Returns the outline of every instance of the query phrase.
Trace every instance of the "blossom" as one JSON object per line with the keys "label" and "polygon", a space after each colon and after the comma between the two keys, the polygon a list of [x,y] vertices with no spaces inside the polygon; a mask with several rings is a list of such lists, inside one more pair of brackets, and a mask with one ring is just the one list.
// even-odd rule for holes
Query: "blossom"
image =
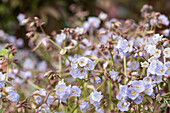
{"label": "blossom", "polygon": [[64,84],[58,84],[58,86],[57,84],[55,88],[56,90],[55,94],[61,96],[61,97],[65,95],[66,87],[66,85]]}
{"label": "blossom", "polygon": [[146,84],[151,84],[152,82],[152,78],[148,76],[149,77],[144,77],[143,79],[143,83]]}
{"label": "blossom", "polygon": [[140,95],[133,101],[137,104],[143,103],[142,102],[143,100],[141,95]]}
{"label": "blossom", "polygon": [[49,95],[47,99],[47,104],[49,105],[53,103],[54,99],[55,98],[51,95]]}
{"label": "blossom", "polygon": [[0,74],[0,81],[4,81],[6,77],[6,74],[3,74],[1,71]]}
{"label": "blossom", "polygon": [[118,72],[115,72],[112,68],[112,71],[109,71],[109,75],[110,74],[112,79],[115,80],[116,80],[117,76],[118,76]]}
{"label": "blossom", "polygon": [[157,65],[157,60],[156,62],[155,60],[151,62],[147,70],[149,73],[154,74],[155,74],[155,72]]}
{"label": "blossom", "polygon": [[78,60],[78,64],[82,67],[86,65],[88,61],[89,60],[85,57],[80,57]]}
{"label": "blossom", "polygon": [[167,70],[166,69],[165,74],[170,74],[170,62],[169,61],[164,64],[166,66]]}
{"label": "blossom", "polygon": [[156,83],[160,83],[162,80],[162,76],[160,75],[153,75],[152,78],[155,84]]}
{"label": "blossom", "polygon": [[83,113],[87,112],[86,111],[89,107],[89,103],[88,102],[82,101],[79,107],[80,107],[80,108]]}
{"label": "blossom", "polygon": [[101,83],[101,81],[100,77],[96,77],[95,80],[95,81],[97,84]]}
{"label": "blossom", "polygon": [[41,96],[37,95],[35,96],[34,97],[35,101],[38,105],[39,104],[43,101],[42,100]]}
{"label": "blossom", "polygon": [[100,101],[103,97],[103,95],[101,95],[101,92],[97,92],[95,89],[90,95],[90,103],[93,104],[97,109],[100,105]]}
{"label": "blossom", "polygon": [[139,94],[138,90],[135,88],[129,87],[127,91],[127,94],[129,98],[133,100],[136,99]]}
{"label": "blossom", "polygon": [[149,64],[149,63],[145,61],[146,62],[141,62],[141,67],[143,67],[147,68]]}
{"label": "blossom", "polygon": [[66,34],[64,33],[60,33],[62,34],[58,34],[57,33],[56,38],[55,40],[57,44],[62,44],[62,43],[66,38]]}
{"label": "blossom", "polygon": [[72,68],[77,68],[78,66],[78,58],[77,60],[76,58],[72,60],[71,65]]}
{"label": "blossom", "polygon": [[71,95],[76,96],[74,97],[79,97],[81,93],[81,90],[76,86],[72,86],[71,91]]}
{"label": "blossom", "polygon": [[93,61],[89,59],[88,58],[87,63],[85,67],[89,70],[93,70],[94,68],[94,61]]}
{"label": "blossom", "polygon": [[160,16],[159,14],[158,20],[163,24],[167,26],[169,25],[169,21],[167,17],[166,16],[161,14]]}
{"label": "blossom", "polygon": [[119,94],[115,97],[119,100],[126,100],[127,98],[127,94],[124,94],[119,92]]}
{"label": "blossom", "polygon": [[50,108],[46,105],[48,104],[42,104],[38,109],[39,112],[42,113],[51,113]]}
{"label": "blossom", "polygon": [[134,61],[130,62],[130,60],[127,64],[128,67],[132,70],[136,70],[139,66],[139,62]]}
{"label": "blossom", "polygon": [[164,56],[167,58],[169,58],[170,56],[170,48],[168,47],[169,48],[165,48],[163,52]]}
{"label": "blossom", "polygon": [[160,63],[157,64],[156,70],[156,74],[159,75],[165,75],[165,73],[167,69],[167,67],[163,65],[164,64],[160,62]]}
{"label": "blossom", "polygon": [[129,109],[130,104],[127,100],[123,100],[117,104],[117,106],[121,112],[128,111]]}
{"label": "blossom", "polygon": [[105,20],[107,18],[107,14],[103,12],[101,12],[98,17],[102,20]]}
{"label": "blossom", "polygon": [[81,79],[83,79],[87,73],[87,71],[88,70],[84,69],[81,68],[77,70],[77,77]]}
{"label": "blossom", "polygon": [[150,96],[153,92],[153,85],[151,84],[146,84],[145,87],[145,93],[149,95]]}
{"label": "blossom", "polygon": [[122,50],[124,53],[129,52],[131,52],[133,49],[133,42],[131,41],[127,41],[126,39],[122,39],[118,41],[117,48]]}
{"label": "blossom", "polygon": [[19,97],[19,93],[18,95],[15,91],[12,91],[12,93],[11,91],[7,97],[10,101],[17,103],[18,103],[20,95]]}
{"label": "blossom", "polygon": [[75,31],[76,33],[81,35],[82,34],[84,33],[84,28],[80,27],[76,27]]}
{"label": "blossom", "polygon": [[136,88],[136,89],[139,93],[144,91],[145,89],[144,84],[142,80],[138,81],[135,80],[132,84],[133,87]]}

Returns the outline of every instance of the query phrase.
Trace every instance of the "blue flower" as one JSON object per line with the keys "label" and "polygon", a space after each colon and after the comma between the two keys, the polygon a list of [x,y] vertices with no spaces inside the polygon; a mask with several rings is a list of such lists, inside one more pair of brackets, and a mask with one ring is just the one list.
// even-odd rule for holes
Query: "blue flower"
{"label": "blue flower", "polygon": [[136,89],[139,93],[144,91],[145,89],[144,84],[142,80],[138,81],[134,80],[136,81],[133,81],[132,85],[135,89],[136,87]]}
{"label": "blue flower", "polygon": [[0,88],[4,88],[5,86],[4,82],[2,81],[0,81]]}
{"label": "blue flower", "polygon": [[169,61],[164,64],[167,68],[167,71],[166,69],[165,74],[169,75],[170,73],[170,62]]}
{"label": "blue flower", "polygon": [[143,78],[143,83],[146,84],[151,84],[152,82],[152,78],[148,76]]}
{"label": "blue flower", "polygon": [[74,97],[79,97],[81,93],[80,87],[79,89],[77,86],[72,86],[71,91],[71,95],[76,96]]}
{"label": "blue flower", "polygon": [[143,99],[142,96],[139,95],[134,101],[137,105],[138,104],[142,103]]}
{"label": "blue flower", "polygon": [[82,68],[81,68],[77,70],[77,77],[81,79],[83,79],[87,73],[87,70]]}
{"label": "blue flower", "polygon": [[120,85],[119,87],[120,89],[119,90],[120,92],[118,93],[125,94],[126,96],[127,92],[128,87],[125,85]]}
{"label": "blue flower", "polygon": [[128,67],[132,70],[136,70],[139,66],[139,62],[134,61],[130,62],[130,60],[127,64]]}
{"label": "blue flower", "polygon": [[155,74],[156,69],[157,65],[157,61],[153,60],[150,64],[147,70],[149,73],[154,74]]}
{"label": "blue flower", "polygon": [[127,94],[123,94],[119,92],[119,94],[115,97],[119,100],[126,100],[127,98]]}
{"label": "blue flower", "polygon": [[93,70],[94,68],[94,61],[93,61],[89,59],[88,58],[87,63],[85,67],[88,69],[86,70]]}
{"label": "blue flower", "polygon": [[112,71],[109,71],[109,75],[110,74],[112,79],[115,80],[117,79],[118,73],[119,72],[115,72],[112,68]]}
{"label": "blue flower", "polygon": [[131,52],[133,49],[133,42],[132,41],[128,41],[125,39],[122,40],[122,39],[118,41],[118,43],[117,48],[122,50],[124,53]]}
{"label": "blue flower", "polygon": [[19,93],[18,95],[15,91],[12,91],[12,93],[11,91],[7,97],[9,98],[7,99],[13,102],[18,103],[20,95],[19,97]]}
{"label": "blue flower", "polygon": [[90,95],[90,103],[93,104],[97,109],[100,105],[100,101],[103,97],[103,95],[101,95],[101,92],[97,92],[95,89]]}
{"label": "blue flower", "polygon": [[117,106],[121,112],[128,111],[129,109],[130,104],[127,100],[123,100],[117,104]]}
{"label": "blue flower", "polygon": [[41,96],[37,95],[38,96],[34,96],[35,101],[38,105],[39,104],[43,101],[42,100]]}
{"label": "blue flower", "polygon": [[99,113],[104,113],[104,110],[100,108],[101,109],[95,108],[95,110]]}
{"label": "blue flower", "polygon": [[148,94],[149,96],[152,95],[153,91],[153,85],[151,84],[146,84],[145,87],[145,94]]}
{"label": "blue flower", "polygon": [[64,33],[60,33],[62,34],[57,34],[56,36],[56,40],[55,38],[57,44],[61,44],[66,38],[66,34]]}
{"label": "blue flower", "polygon": [[167,67],[162,64],[164,63],[158,63],[156,68],[155,71],[156,69],[156,74],[159,75],[165,75],[165,73],[167,69]]}
{"label": "blue flower", "polygon": [[133,100],[137,98],[139,94],[139,93],[136,89],[136,88],[129,87],[127,91],[127,94],[129,98]]}
{"label": "blue flower", "polygon": [[78,68],[71,68],[70,74],[71,74],[73,78],[78,78],[78,73],[77,75]]}
{"label": "blue flower", "polygon": [[1,71],[0,74],[0,81],[4,81],[6,77],[6,74],[3,74]]}
{"label": "blue flower", "polygon": [[66,89],[65,91],[66,87],[66,85],[64,84],[58,84],[58,86],[57,84],[55,88],[56,90],[55,94],[60,96],[64,96],[65,94]]}
{"label": "blue flower", "polygon": [[39,112],[42,113],[51,113],[50,108],[46,105],[48,104],[42,104],[38,109]]}
{"label": "blue flower", "polygon": [[72,68],[77,68],[78,66],[78,58],[77,60],[76,58],[72,60],[71,65]]}
{"label": "blue flower", "polygon": [[54,99],[54,97],[50,95],[49,95],[47,99],[47,104],[50,105],[53,103]]}
{"label": "blue flower", "polygon": [[152,78],[155,84],[156,83],[160,83],[162,80],[162,76],[160,75],[153,75]]}
{"label": "blue flower", "polygon": [[82,67],[84,67],[88,62],[88,58],[84,57],[80,57],[78,60],[78,64]]}
{"label": "blue flower", "polygon": [[97,84],[101,83],[101,81],[100,77],[96,77],[95,80],[95,81]]}
{"label": "blue flower", "polygon": [[89,107],[89,103],[84,101],[82,101],[80,105],[80,108],[83,113],[87,112],[86,111]]}

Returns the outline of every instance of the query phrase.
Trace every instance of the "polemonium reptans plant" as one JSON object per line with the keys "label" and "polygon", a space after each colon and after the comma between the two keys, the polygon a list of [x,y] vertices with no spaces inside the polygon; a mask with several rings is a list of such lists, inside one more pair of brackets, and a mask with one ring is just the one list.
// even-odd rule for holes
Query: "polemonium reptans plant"
{"label": "polemonium reptans plant", "polygon": [[[169,101],[170,91],[170,64],[169,27],[168,29],[169,21],[165,15],[151,10],[153,8],[148,5],[144,5],[141,10],[142,19],[137,23],[131,19],[127,20],[119,20],[115,18],[109,19],[109,17],[106,13],[102,12],[97,16],[88,17],[81,25],[74,28],[65,28],[59,33],[54,32],[48,35],[43,28],[44,22],[37,17],[32,19],[23,14],[19,14],[17,18],[21,26],[25,26],[27,31],[26,35],[29,41],[28,45],[31,50],[21,50],[17,48],[23,46],[22,41],[13,36],[8,35],[4,31],[0,30],[0,41],[11,42],[8,44],[0,46],[0,102],[1,106],[0,111],[5,112],[14,112],[59,113],[95,113],[125,112],[129,113],[162,112],[167,113],[170,106]],[[12,109],[8,109],[9,105]]]}

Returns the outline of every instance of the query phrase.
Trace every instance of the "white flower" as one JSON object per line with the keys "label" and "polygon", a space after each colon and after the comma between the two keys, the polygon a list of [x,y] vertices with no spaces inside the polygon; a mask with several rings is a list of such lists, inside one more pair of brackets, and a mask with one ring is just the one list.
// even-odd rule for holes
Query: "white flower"
{"label": "white flower", "polygon": [[75,32],[81,35],[82,33],[83,35],[84,29],[85,28],[80,27],[76,27]]}
{"label": "white flower", "polygon": [[88,59],[84,57],[80,57],[78,60],[79,65],[82,67],[86,65],[88,61]]}
{"label": "white flower", "polygon": [[0,74],[0,81],[4,81],[6,77],[6,74],[3,74],[1,71]]}
{"label": "white flower", "polygon": [[105,20],[107,18],[107,14],[103,12],[102,11],[99,15],[99,17],[101,20]]}
{"label": "white flower", "polygon": [[165,48],[163,52],[164,56],[167,58],[169,58],[170,56],[170,48]]}
{"label": "white flower", "polygon": [[141,67],[143,67],[147,68],[149,64],[149,63],[145,61],[146,62],[141,62]]}

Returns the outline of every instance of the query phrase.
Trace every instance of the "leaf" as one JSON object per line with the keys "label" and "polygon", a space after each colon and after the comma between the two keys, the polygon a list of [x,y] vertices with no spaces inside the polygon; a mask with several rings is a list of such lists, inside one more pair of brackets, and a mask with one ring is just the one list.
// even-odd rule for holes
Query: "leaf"
{"label": "leaf", "polygon": [[6,80],[6,84],[9,86],[13,86],[8,82]]}
{"label": "leaf", "polygon": [[41,47],[42,41],[40,41],[37,46],[32,49],[31,52],[35,52],[36,51]]}
{"label": "leaf", "polygon": [[[7,57],[8,55],[8,49],[3,49],[0,51],[0,55],[3,55]],[[9,54],[9,59],[12,59],[13,57],[12,53]]]}
{"label": "leaf", "polygon": [[66,49],[72,49],[77,47],[78,43],[77,41],[72,39],[73,40],[71,40],[74,45],[72,46],[68,46],[64,48]]}
{"label": "leaf", "polygon": [[1,106],[0,113],[3,113],[4,108],[5,107]]}

